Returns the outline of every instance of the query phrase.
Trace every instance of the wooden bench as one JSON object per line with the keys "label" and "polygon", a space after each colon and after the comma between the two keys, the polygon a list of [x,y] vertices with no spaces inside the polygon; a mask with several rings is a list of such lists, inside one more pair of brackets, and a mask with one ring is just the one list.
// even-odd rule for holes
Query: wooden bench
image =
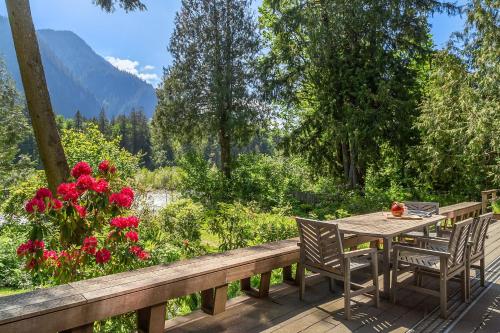
{"label": "wooden bench", "polygon": [[491,209],[492,203],[496,201],[497,199],[497,194],[498,190],[496,189],[492,189],[490,190],[486,190],[481,192],[482,206],[482,214],[484,214],[490,211]]}
{"label": "wooden bench", "polygon": [[481,214],[482,208],[482,202],[463,202],[439,208],[439,214],[448,216],[441,228],[442,231],[446,231],[447,228],[453,226],[455,222],[459,222],[472,217],[477,217]]}

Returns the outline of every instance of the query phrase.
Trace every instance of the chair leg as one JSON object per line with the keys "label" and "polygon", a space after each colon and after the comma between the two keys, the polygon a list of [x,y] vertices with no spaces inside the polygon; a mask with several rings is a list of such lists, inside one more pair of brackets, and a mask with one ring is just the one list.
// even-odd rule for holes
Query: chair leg
{"label": "chair leg", "polygon": [[304,299],[305,287],[305,268],[303,264],[298,264],[297,267],[297,273],[299,276],[299,299],[302,300]]}
{"label": "chair leg", "polygon": [[375,288],[374,293],[374,302],[376,307],[378,308],[380,304],[379,291],[379,285],[378,268],[378,264],[377,253],[372,253],[371,257],[372,273],[373,277],[372,278],[373,284]]}
{"label": "chair leg", "polygon": [[330,277],[327,277],[329,285],[329,288],[330,292],[334,293],[335,291],[335,279]]}
{"label": "chair leg", "polygon": [[468,262],[466,263],[465,276],[467,299],[468,303],[471,299],[471,284],[470,279],[471,277],[470,272],[471,268],[470,266],[470,262]]}
{"label": "chair leg", "polygon": [[461,284],[462,300],[463,302],[467,302],[468,298],[467,285],[467,277],[466,270],[464,270],[461,274]]}
{"label": "chair leg", "polygon": [[[351,320],[350,295],[350,273],[349,269],[345,269],[344,276],[344,305],[345,317],[347,320]],[[347,261],[347,265],[343,266],[346,267],[350,267],[350,265],[349,260],[345,260]]]}
{"label": "chair leg", "polygon": [[447,282],[446,275],[442,273],[440,275],[440,301],[441,317],[445,319],[447,318]]}
{"label": "chair leg", "polygon": [[485,259],[484,256],[481,260],[480,258],[480,284],[483,288],[485,285]]}

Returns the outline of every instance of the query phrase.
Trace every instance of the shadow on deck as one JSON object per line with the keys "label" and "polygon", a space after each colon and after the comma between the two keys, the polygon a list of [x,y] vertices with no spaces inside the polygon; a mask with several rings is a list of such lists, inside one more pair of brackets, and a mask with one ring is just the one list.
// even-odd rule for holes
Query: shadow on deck
{"label": "shadow on deck", "polygon": [[[500,238],[500,222],[491,226],[487,246],[487,287],[480,287],[477,277],[472,283],[472,304],[461,303],[460,286],[458,282],[451,281],[449,285],[449,317],[446,321],[439,317],[439,299],[405,290],[399,290],[397,305],[382,299],[380,307],[375,308],[370,297],[363,295],[354,298],[352,305],[353,321],[344,320],[343,301],[340,286],[334,293],[330,292],[326,280],[317,276],[309,276],[307,283],[305,301],[298,300],[298,287],[282,284],[272,287],[269,298],[259,299],[241,296],[228,301],[226,311],[216,316],[210,316],[200,311],[196,311],[186,316],[175,318],[166,322],[166,332],[277,332],[316,332],[408,332],[499,332],[500,322],[499,308],[500,302],[500,249],[496,248]],[[365,274],[356,272],[352,278],[358,283],[364,283]],[[437,279],[428,277],[424,283],[437,285]]]}

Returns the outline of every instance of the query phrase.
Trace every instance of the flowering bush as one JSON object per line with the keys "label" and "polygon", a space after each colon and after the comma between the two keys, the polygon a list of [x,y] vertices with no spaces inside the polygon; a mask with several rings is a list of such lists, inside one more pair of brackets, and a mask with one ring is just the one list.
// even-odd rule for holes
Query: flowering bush
{"label": "flowering bush", "polygon": [[48,274],[60,283],[93,276],[98,274],[115,272],[125,265],[129,267],[135,262],[149,259],[149,254],[139,244],[139,219],[128,213],[134,199],[134,191],[128,187],[118,188],[117,168],[108,161],[104,161],[99,164],[97,172],[93,175],[93,170],[87,162],[78,162],[71,171],[72,182],[59,184],[55,195],[47,188],[39,188],[33,197],[24,205],[31,228],[30,240],[18,246],[17,253],[25,262],[27,269],[37,274]]}

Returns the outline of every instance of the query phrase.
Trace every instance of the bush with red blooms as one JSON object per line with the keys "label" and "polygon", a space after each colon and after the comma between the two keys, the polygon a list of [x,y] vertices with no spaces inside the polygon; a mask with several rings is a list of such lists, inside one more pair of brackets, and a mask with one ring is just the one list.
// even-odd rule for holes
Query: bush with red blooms
{"label": "bush with red blooms", "polygon": [[139,218],[130,215],[129,210],[134,200],[134,193],[131,188],[118,186],[120,182],[116,175],[117,169],[108,161],[102,161],[98,167],[98,171],[94,174],[90,165],[85,162],[78,162],[71,171],[72,182],[63,183],[58,186],[56,195],[46,188],[40,188],[26,204],[25,208],[31,228],[30,239],[18,247],[16,254],[25,261],[26,268],[36,274],[48,274],[58,283],[64,283],[98,275],[111,273],[133,267],[136,262],[149,259],[149,254],[139,244]]}

